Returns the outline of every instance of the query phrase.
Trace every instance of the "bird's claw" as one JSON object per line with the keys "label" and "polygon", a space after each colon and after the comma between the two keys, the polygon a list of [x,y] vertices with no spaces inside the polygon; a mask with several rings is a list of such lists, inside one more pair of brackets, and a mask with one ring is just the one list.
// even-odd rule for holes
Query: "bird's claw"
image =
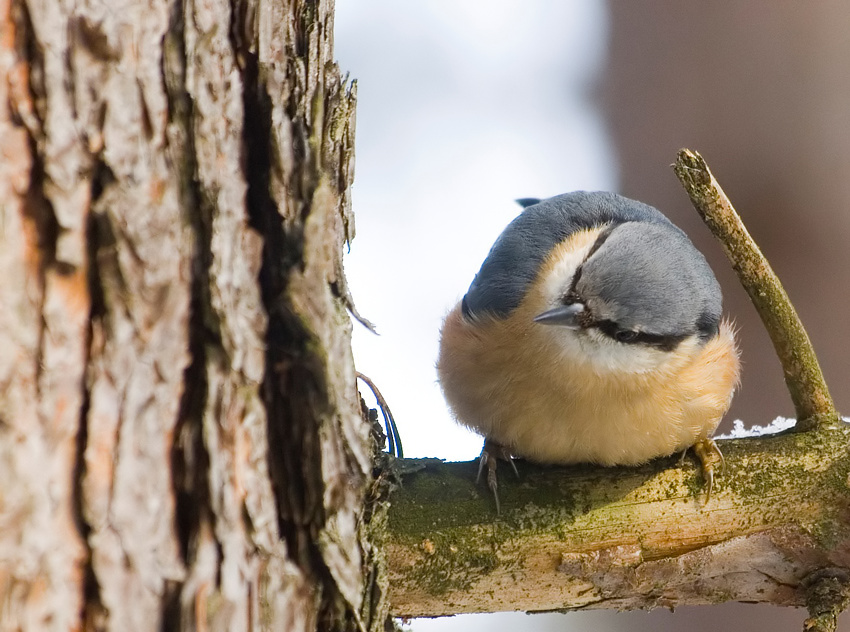
{"label": "bird's claw", "polygon": [[512,455],[509,450],[500,444],[490,440],[485,440],[479,460],[478,472],[476,480],[476,483],[480,482],[481,477],[485,464],[487,468],[487,484],[492,493],[495,500],[497,514],[500,514],[500,502],[498,493],[497,466],[498,458],[507,461],[511,466],[516,476],[520,476]]}
{"label": "bird's claw", "polygon": [[692,446],[695,454],[700,462],[701,470],[706,486],[706,504],[710,499],[714,484],[716,467],[719,463],[721,473],[725,473],[726,469],[726,465],[725,460],[719,448],[714,440],[710,438],[706,438],[698,441]]}

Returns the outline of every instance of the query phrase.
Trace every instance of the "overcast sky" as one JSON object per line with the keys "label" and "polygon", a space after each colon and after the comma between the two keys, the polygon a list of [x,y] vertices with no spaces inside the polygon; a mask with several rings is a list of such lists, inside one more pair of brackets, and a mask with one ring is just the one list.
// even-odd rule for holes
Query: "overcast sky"
{"label": "overcast sky", "polygon": [[469,460],[479,453],[482,439],[456,426],[450,417],[436,381],[435,365],[441,319],[465,292],[497,235],[521,209],[513,200],[520,197],[545,197],[576,189],[615,189],[614,158],[602,119],[591,103],[591,93],[603,61],[606,39],[606,14],[599,0],[564,2],[437,0],[416,3],[384,0],[343,0],[337,3],[335,41],[339,66],[358,80],[356,167],[353,198],[357,234],[344,264],[358,310],[379,326],[379,338],[356,326],[354,348],[357,368],[377,382],[396,416],[407,456],[429,456],[457,460]]}

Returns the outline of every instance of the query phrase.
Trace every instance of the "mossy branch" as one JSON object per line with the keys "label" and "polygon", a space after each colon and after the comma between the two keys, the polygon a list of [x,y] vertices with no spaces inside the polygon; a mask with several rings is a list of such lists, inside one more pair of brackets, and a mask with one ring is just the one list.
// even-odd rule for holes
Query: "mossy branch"
{"label": "mossy branch", "polygon": [[810,430],[822,425],[837,424],[839,418],[808,335],[778,278],[746,228],[701,155],[689,149],[681,149],[678,154],[673,169],[703,220],[720,243],[763,322],[771,339],[782,366],[785,380],[795,407],[798,430]]}
{"label": "mossy branch", "polygon": [[[519,479],[506,469],[500,477],[501,514],[496,516],[487,485],[475,483],[476,464],[427,461],[416,472],[403,475],[403,485],[392,495],[387,535],[392,611],[395,616],[428,616],[512,610],[539,611],[591,608],[629,609],[716,603],[733,600],[800,606],[811,604],[811,578],[823,568],[850,567],[850,488],[850,428],[829,426],[816,433],[788,433],[773,437],[721,441],[728,468],[706,504],[698,468],[688,461],[678,466],[674,456],[639,467],[606,468],[591,466],[545,468],[519,461]],[[832,603],[817,606],[815,616],[827,615]],[[403,460],[408,471],[414,460]]]}

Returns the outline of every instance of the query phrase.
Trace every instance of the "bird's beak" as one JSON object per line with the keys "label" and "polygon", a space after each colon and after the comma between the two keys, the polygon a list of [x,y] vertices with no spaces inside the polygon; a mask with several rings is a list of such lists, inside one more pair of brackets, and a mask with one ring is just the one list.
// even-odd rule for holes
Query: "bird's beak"
{"label": "bird's beak", "polygon": [[565,327],[571,329],[579,329],[581,326],[579,322],[580,315],[584,312],[585,308],[583,304],[579,303],[572,303],[574,304],[560,306],[542,313],[537,316],[533,319],[535,322],[547,325],[556,325]]}

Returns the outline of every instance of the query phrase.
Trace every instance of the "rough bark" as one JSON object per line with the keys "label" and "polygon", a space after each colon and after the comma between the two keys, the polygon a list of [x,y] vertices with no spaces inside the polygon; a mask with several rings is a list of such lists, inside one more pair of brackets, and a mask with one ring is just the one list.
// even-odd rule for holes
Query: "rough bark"
{"label": "rough bark", "polygon": [[364,506],[371,484],[371,440],[357,403],[341,260],[342,246],[353,234],[349,203],[353,155],[354,93],[332,62],[332,1],[302,2],[198,0],[92,1],[16,0],[0,4],[0,148],[0,474],[5,482],[0,507],[0,628],[29,630],[286,629],[378,629],[386,616]]}
{"label": "rough bark", "polygon": [[507,467],[499,477],[502,512],[497,516],[485,485],[475,485],[475,464],[427,462],[422,469],[404,476],[401,488],[393,494],[388,529],[392,608],[395,615],[428,616],[509,610],[544,611],[589,608],[631,609],[717,603],[733,600],[793,606],[811,605],[811,583],[820,575],[843,578],[850,563],[850,447],[850,429],[845,427],[806,433],[787,433],[778,437],[721,441],[728,469],[717,481],[710,500],[706,502],[698,468],[689,461],[678,467],[674,456],[637,468],[543,468],[521,463],[517,480]]}

